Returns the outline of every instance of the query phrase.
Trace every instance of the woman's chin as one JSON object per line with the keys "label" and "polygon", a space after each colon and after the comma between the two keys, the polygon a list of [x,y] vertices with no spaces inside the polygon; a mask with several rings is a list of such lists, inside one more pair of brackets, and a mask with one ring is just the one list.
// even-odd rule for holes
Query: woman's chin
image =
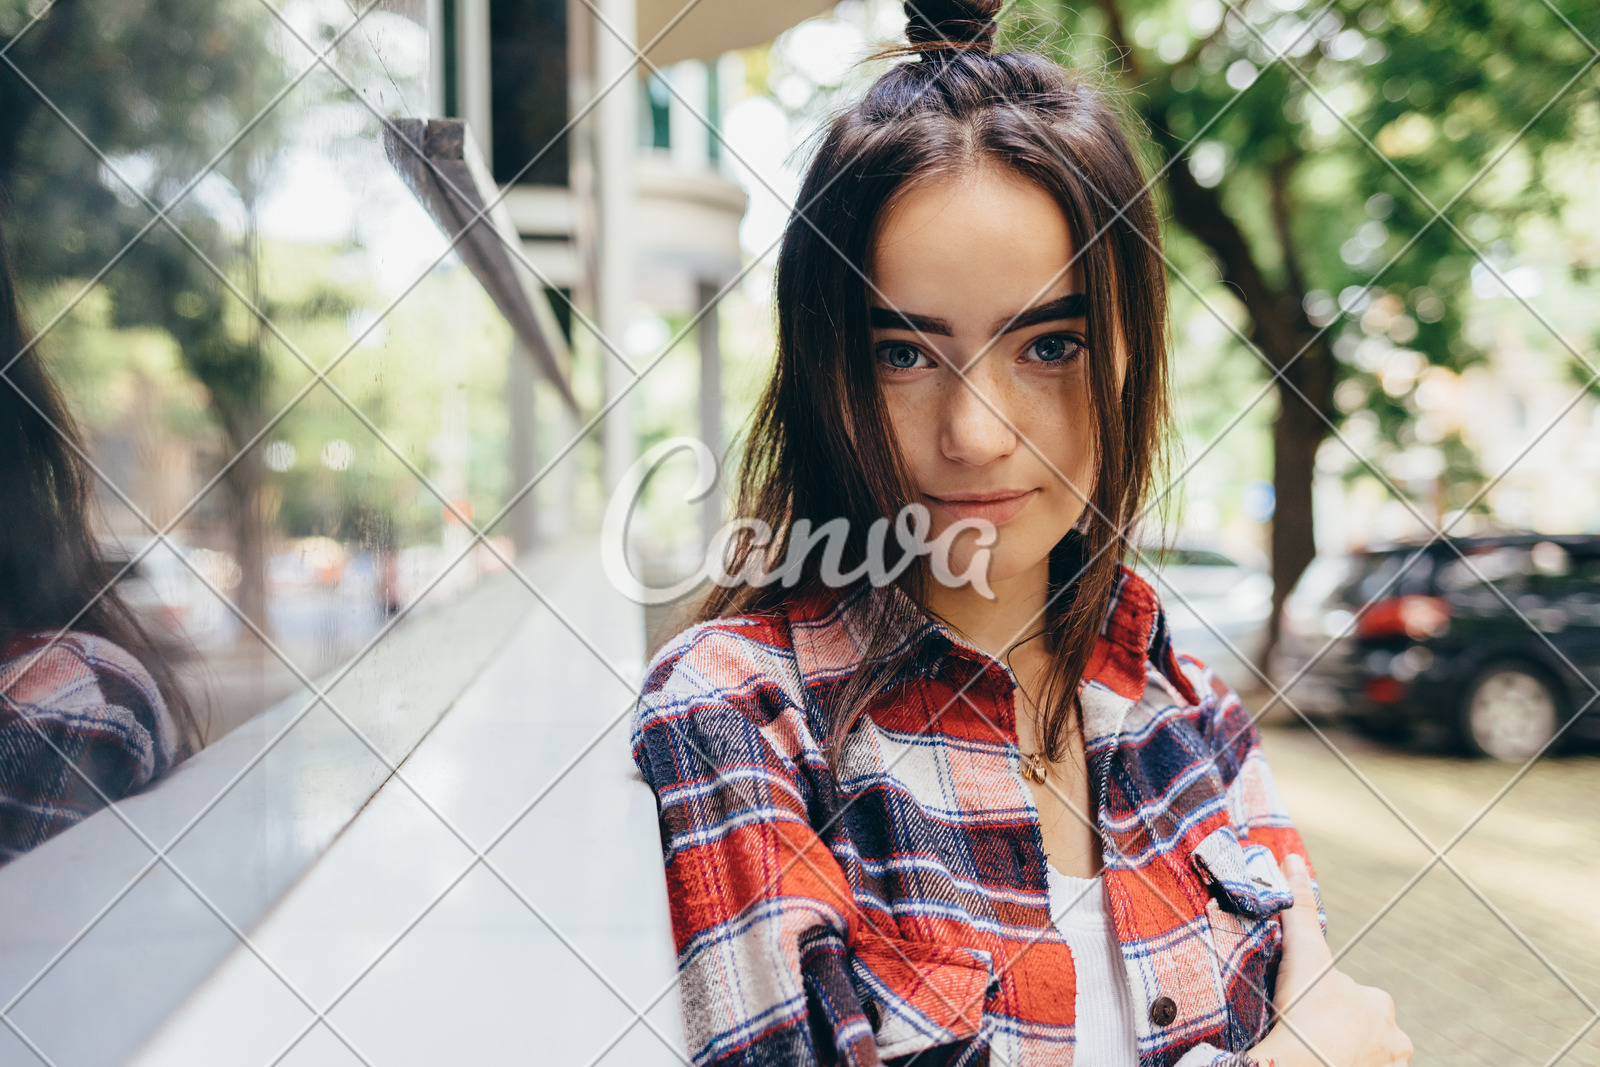
{"label": "woman's chin", "polygon": [[[1006,548],[1002,534],[1001,540],[987,549],[979,549],[970,545],[959,545],[950,552],[950,571],[957,583],[952,588],[977,591],[986,585],[992,589],[1031,572],[1046,558],[1044,552],[1028,553]],[[987,558],[978,558],[985,553]]]}

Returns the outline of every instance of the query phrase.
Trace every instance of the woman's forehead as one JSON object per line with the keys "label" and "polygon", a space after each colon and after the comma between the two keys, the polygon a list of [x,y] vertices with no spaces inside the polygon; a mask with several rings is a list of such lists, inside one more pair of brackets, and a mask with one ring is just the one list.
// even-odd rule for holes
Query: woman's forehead
{"label": "woman's forehead", "polygon": [[874,305],[886,303],[905,312],[989,323],[999,308],[1017,312],[1068,293],[1083,292],[1083,270],[1072,231],[1056,200],[1041,187],[999,168],[982,167],[918,182],[896,198],[879,222],[868,271]]}

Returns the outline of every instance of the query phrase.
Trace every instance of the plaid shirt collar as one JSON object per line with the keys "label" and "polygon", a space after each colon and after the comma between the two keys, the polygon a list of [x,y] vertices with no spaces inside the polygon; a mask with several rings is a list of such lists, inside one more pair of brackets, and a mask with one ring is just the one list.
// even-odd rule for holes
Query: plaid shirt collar
{"label": "plaid shirt collar", "polygon": [[[786,608],[797,666],[807,685],[842,681],[860,667],[869,645],[873,596],[888,597],[891,616],[915,620],[904,643],[914,646],[915,651],[880,688],[880,695],[942,669],[951,657],[984,670],[1002,672],[1014,689],[1018,683],[1011,669],[923,610],[896,584],[875,589],[864,583],[843,592],[822,587],[792,599]],[[1148,681],[1147,666],[1153,665],[1191,705],[1199,700],[1186,675],[1179,669],[1165,617],[1151,584],[1130,569],[1121,565],[1080,689],[1085,719],[1085,736],[1090,745],[1118,734],[1127,711],[1142,698]]]}

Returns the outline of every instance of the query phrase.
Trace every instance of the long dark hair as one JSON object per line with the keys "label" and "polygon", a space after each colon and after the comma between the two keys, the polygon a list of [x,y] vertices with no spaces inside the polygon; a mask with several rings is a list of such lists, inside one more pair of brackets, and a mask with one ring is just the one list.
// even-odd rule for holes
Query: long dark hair
{"label": "long dark hair", "polygon": [[145,667],[157,685],[176,730],[179,753],[192,753],[204,740],[192,708],[172,670],[169,652],[155,642],[114,588],[105,589],[120,567],[104,559],[93,531],[92,472],[83,458],[81,437],[24,324],[3,231],[0,226],[0,366],[7,381],[0,381],[0,651],[21,635],[69,628],[103,637],[124,649]]}
{"label": "long dark hair", "polygon": [[[866,265],[884,210],[914,183],[984,165],[1001,166],[1052,194],[1077,240],[1089,299],[1088,353],[1098,469],[1084,521],[1051,551],[1049,604],[1040,631],[1050,651],[1041,738],[1052,758],[1061,758],[1075,721],[1076,693],[1115,588],[1128,530],[1160,465],[1167,422],[1167,296],[1157,216],[1139,160],[1107,96],[1046,58],[1026,52],[990,52],[1001,0],[920,0],[908,4],[908,44],[896,51],[918,55],[881,75],[860,102],[834,118],[811,163],[783,239],[776,272],[777,365],[753,418],[739,478],[738,515],[759,517],[777,531],[776,545],[758,548],[748,537],[730,545],[727,571],[738,574],[750,556],[784,558],[791,524],[808,517],[814,527],[841,515],[848,520],[850,566],[862,560],[868,524],[916,497],[895,443],[870,354],[869,302],[865,282],[848,264]],[[831,756],[902,655],[910,655],[903,636],[917,620],[875,589],[871,647],[832,710]],[[779,585],[714,587],[694,609],[693,620],[772,612],[783,600],[818,587],[817,567],[809,561],[794,589]],[[914,604],[923,605],[929,577],[921,559],[899,582]],[[1119,390],[1115,364],[1118,339],[1129,363]]]}

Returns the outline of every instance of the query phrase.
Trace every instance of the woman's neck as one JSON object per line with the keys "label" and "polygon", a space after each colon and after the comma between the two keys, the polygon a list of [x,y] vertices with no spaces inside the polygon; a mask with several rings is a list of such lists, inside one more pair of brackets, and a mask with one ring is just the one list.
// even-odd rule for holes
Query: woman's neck
{"label": "woman's neck", "polygon": [[929,607],[980,650],[1000,658],[1021,639],[1038,629],[1043,621],[1048,592],[1049,560],[1045,559],[1025,572],[989,582],[995,599],[987,599],[969,584],[953,588],[934,582],[928,588]]}

